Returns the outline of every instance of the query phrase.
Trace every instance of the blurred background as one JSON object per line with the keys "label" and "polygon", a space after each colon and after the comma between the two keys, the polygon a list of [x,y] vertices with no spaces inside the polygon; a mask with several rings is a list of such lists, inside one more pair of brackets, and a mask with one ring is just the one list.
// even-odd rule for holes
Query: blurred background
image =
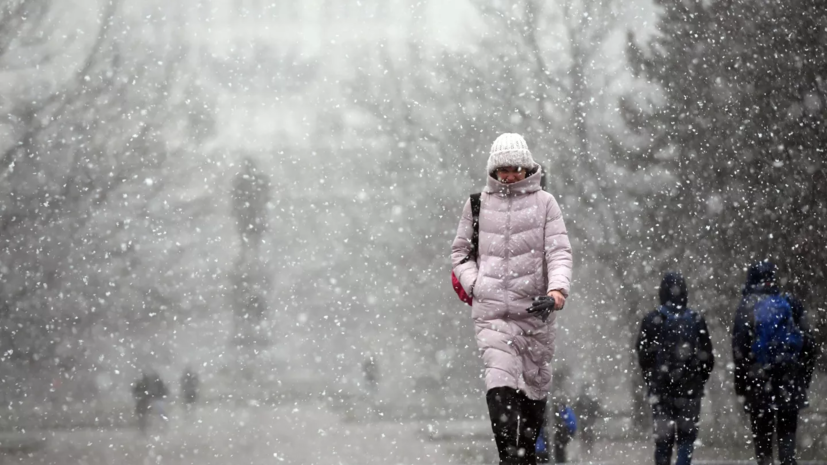
{"label": "blurred background", "polygon": [[[134,423],[132,385],[147,371],[159,374],[176,398],[185,367],[198,373],[205,418],[212,438],[241,437],[252,420],[275,437],[302,422],[313,435],[338,422],[364,428],[409,425],[436,447],[437,430],[463,433],[435,459],[468,463],[493,457],[470,310],[451,292],[449,250],[466,196],[482,189],[489,146],[500,132],[520,132],[548,174],[547,187],[561,204],[575,253],[575,282],[566,310],[559,316],[555,387],[571,397],[588,390],[606,409],[606,441],[648,443],[649,413],[632,343],[643,315],[655,307],[661,275],[677,269],[688,278],[691,306],[706,313],[718,361],[705,397],[701,442],[716,454],[749,458],[746,420],[733,394],[729,334],[748,265],[767,257],[779,265],[782,287],[802,299],[822,347],[827,336],[827,240],[823,218],[827,215],[827,130],[827,16],[819,1],[555,0],[187,0],[0,0],[0,426],[7,444],[27,431],[97,431],[92,440],[63,435],[56,444],[111,443]],[[825,450],[825,364],[822,356],[800,436],[803,457]],[[316,463],[274,440],[274,456],[290,463]],[[69,457],[105,463],[119,460],[80,448]],[[13,460],[64,464],[43,451]],[[177,442],[180,457],[207,459]],[[327,414],[322,418],[293,412],[297,405]],[[227,458],[232,447],[214,445],[212,456]],[[400,453],[399,463],[411,463],[421,449]],[[276,412],[262,417],[262,404]],[[255,419],[235,420],[238,411]]]}

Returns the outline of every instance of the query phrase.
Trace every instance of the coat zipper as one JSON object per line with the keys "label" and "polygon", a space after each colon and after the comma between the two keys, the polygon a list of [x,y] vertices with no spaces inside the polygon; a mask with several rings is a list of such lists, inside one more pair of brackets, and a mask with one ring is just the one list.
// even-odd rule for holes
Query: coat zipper
{"label": "coat zipper", "polygon": [[506,238],[505,243],[506,265],[506,274],[504,282],[504,290],[505,294],[504,299],[506,306],[506,312],[510,312],[510,301],[508,287],[509,289],[509,283],[511,279],[510,244],[511,235],[510,234],[511,226],[510,222],[511,218],[512,202],[512,198],[510,188],[506,187],[506,196],[508,200],[508,206],[506,220]]}
{"label": "coat zipper", "polygon": [[517,432],[516,439],[516,448],[519,449],[520,433],[520,423],[521,419],[519,415],[517,417],[517,427],[516,434]]}

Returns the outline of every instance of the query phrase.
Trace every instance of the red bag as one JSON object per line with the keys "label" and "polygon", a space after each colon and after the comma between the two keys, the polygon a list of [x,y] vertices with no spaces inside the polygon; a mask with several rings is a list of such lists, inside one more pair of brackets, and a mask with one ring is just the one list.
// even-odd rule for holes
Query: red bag
{"label": "red bag", "polygon": [[470,306],[473,302],[473,298],[468,295],[461,285],[459,281],[455,275],[452,270],[451,276],[453,288],[457,294],[460,300],[464,302]]}
{"label": "red bag", "polygon": [[[481,207],[481,194],[477,193],[470,196],[473,223],[473,231],[471,243],[471,249],[469,253],[459,264],[463,264],[472,259],[477,259],[477,253],[479,238],[479,218]],[[466,293],[458,279],[452,270],[451,276],[453,288],[460,300],[471,306],[474,299]]]}

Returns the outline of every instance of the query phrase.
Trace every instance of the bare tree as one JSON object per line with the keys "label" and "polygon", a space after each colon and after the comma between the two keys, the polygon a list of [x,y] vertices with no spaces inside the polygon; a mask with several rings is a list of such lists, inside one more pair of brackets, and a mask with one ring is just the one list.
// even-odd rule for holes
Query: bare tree
{"label": "bare tree", "polygon": [[[0,95],[14,117],[7,129],[15,138],[0,151],[0,311],[0,350],[9,358],[39,365],[51,363],[54,357],[86,350],[70,341],[92,339],[94,328],[103,328],[111,335],[145,319],[157,323],[159,308],[174,306],[169,287],[144,277],[148,266],[164,266],[164,260],[148,260],[140,251],[150,249],[147,238],[158,237],[157,224],[170,215],[193,216],[204,212],[197,202],[181,202],[170,197],[166,171],[170,169],[169,160],[190,150],[189,139],[192,126],[185,101],[193,90],[181,68],[183,47],[179,39],[160,49],[149,44],[143,49],[137,46],[172,26],[158,22],[142,32],[119,0],[100,2],[95,38],[89,44],[61,41],[53,22],[60,8],[50,1],[26,0],[12,3],[0,14],[0,70],[16,79],[41,78],[24,86],[37,92],[32,96]],[[45,72],[55,65],[55,46],[80,51],[79,61],[71,73],[52,80]],[[18,65],[17,55],[31,55],[39,73]],[[160,219],[155,211],[158,202],[166,206]],[[124,30],[140,31],[128,36],[120,33]],[[164,254],[175,259],[180,254]]]}

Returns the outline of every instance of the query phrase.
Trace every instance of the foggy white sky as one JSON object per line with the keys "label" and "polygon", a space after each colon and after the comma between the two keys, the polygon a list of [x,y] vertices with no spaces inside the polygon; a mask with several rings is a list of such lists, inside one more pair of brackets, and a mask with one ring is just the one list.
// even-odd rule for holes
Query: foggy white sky
{"label": "foggy white sky", "polygon": [[[221,136],[217,144],[254,151],[270,151],[274,144],[289,142],[298,148],[307,142],[305,138],[295,139],[295,135],[307,134],[318,116],[318,107],[338,104],[335,86],[342,86],[352,71],[352,61],[361,54],[374,55],[386,46],[397,59],[403,59],[409,43],[414,42],[433,52],[470,48],[491,33],[469,0],[421,1],[413,7],[403,0],[344,2],[329,2],[325,0],[312,0],[289,6],[265,8],[266,14],[257,15],[245,14],[238,1],[204,0],[201,14],[190,17],[192,38],[212,57],[229,62],[250,61],[250,66],[268,66],[255,56],[255,49],[267,48],[269,56],[294,57],[318,64],[325,88],[316,85],[293,94],[284,93],[276,84],[251,92],[225,94],[220,97]],[[632,84],[628,74],[623,72],[626,30],[633,30],[643,38],[654,30],[655,10],[647,0],[636,0],[624,4],[616,36],[606,45],[604,66],[618,68],[613,74],[619,78],[603,84],[608,94],[617,96]],[[253,8],[267,3],[248,0],[245,7]]]}

